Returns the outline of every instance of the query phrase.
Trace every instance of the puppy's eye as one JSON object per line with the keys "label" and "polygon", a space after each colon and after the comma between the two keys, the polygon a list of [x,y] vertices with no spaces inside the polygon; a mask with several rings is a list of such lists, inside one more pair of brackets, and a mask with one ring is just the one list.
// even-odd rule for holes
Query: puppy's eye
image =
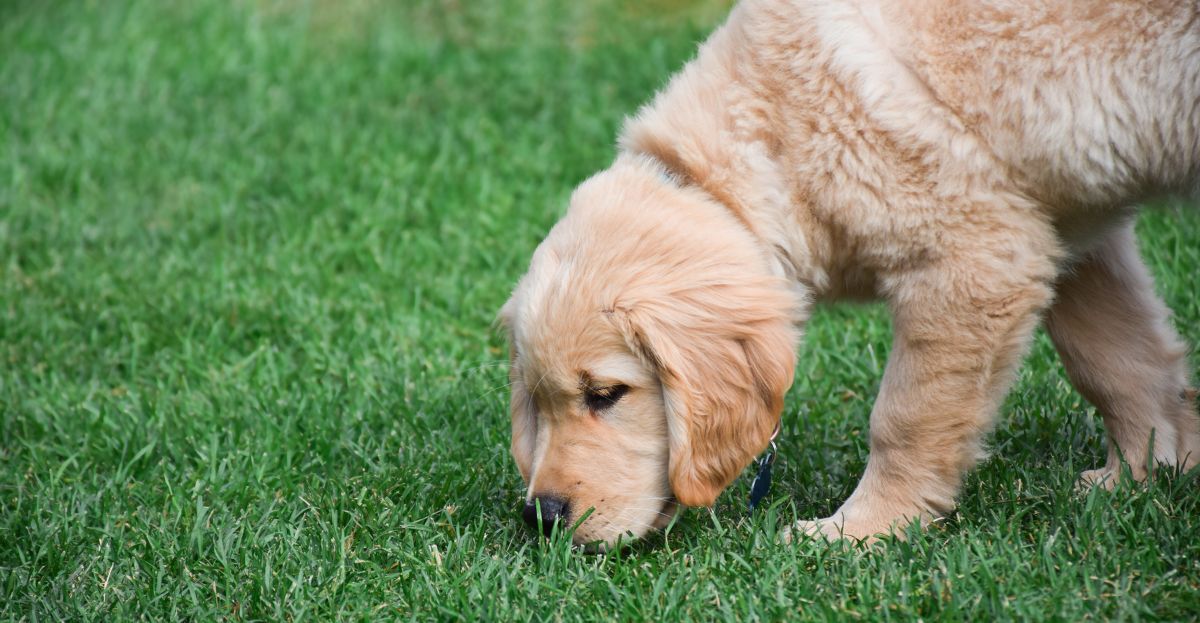
{"label": "puppy's eye", "polygon": [[613,386],[602,388],[591,388],[585,389],[584,396],[585,402],[590,410],[594,412],[600,412],[612,407],[628,392],[629,388],[627,385],[619,384]]}

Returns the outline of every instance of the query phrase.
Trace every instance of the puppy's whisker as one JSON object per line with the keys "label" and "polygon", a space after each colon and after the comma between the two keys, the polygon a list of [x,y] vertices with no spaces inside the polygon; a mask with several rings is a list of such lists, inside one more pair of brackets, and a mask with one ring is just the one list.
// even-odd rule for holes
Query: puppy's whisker
{"label": "puppy's whisker", "polygon": [[482,399],[487,397],[499,391],[510,388],[512,387],[513,383],[506,383],[484,391],[475,396],[476,399]]}
{"label": "puppy's whisker", "polygon": [[494,362],[487,362],[479,365],[466,368],[461,368],[455,371],[456,374],[461,377],[487,369],[492,369],[504,367],[509,363],[506,361],[496,361]]}
{"label": "puppy's whisker", "polygon": [[651,512],[659,516],[670,517],[671,515],[654,509],[653,507],[626,507],[617,517],[623,517],[626,513],[644,511]]}
{"label": "puppy's whisker", "polygon": [[627,516],[626,513],[623,513],[615,518],[613,523],[620,525],[624,524],[622,532],[634,532],[636,527],[638,531],[650,528],[653,524],[653,519],[648,520],[636,518],[631,516]]}
{"label": "puppy's whisker", "polygon": [[544,372],[539,379],[530,390],[529,393],[531,396],[535,395],[537,390],[540,386],[541,382],[545,380],[549,372]]}
{"label": "puppy's whisker", "polygon": [[495,391],[501,389],[505,389],[510,388],[515,384],[512,382],[505,382],[491,388],[486,391]]}

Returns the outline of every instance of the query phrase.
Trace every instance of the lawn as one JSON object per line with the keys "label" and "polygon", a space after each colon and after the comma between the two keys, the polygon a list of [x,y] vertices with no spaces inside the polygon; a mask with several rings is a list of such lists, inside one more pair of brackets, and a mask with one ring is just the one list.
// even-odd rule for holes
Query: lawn
{"label": "lawn", "polygon": [[[0,1],[0,620],[620,619],[625,620],[927,619],[1184,620],[1200,613],[1200,501],[1195,478],[1175,476],[1114,494],[1073,492],[1074,475],[1103,461],[1104,439],[1098,416],[1070,387],[1046,338],[1040,337],[991,439],[992,455],[968,478],[959,512],[943,529],[870,549],[812,543],[779,545],[775,533],[790,520],[827,515],[850,492],[865,462],[867,417],[890,342],[888,318],[877,306],[824,308],[811,324],[786,409],[771,509],[746,517],[747,478],[737,481],[713,509],[690,509],[668,533],[607,557],[536,539],[518,518],[523,485],[509,456],[505,345],[491,322],[533,249],[563,209],[571,187],[610,161],[618,123],[685,61],[727,8],[720,1],[370,0]],[[1200,212],[1169,204],[1141,218],[1143,246],[1185,337],[1200,342]]]}

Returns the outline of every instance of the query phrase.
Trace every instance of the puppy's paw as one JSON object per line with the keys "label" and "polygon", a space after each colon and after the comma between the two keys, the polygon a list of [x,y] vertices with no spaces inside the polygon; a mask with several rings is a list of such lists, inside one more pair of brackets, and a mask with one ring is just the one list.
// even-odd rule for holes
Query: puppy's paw
{"label": "puppy's paw", "polygon": [[789,543],[806,538],[831,542],[844,538],[857,540],[855,536],[844,533],[844,518],[840,514],[830,517],[819,519],[798,521],[792,526],[785,529],[781,536],[784,543]]}
{"label": "puppy's paw", "polygon": [[943,520],[927,512],[917,512],[897,518],[886,516],[857,516],[841,512],[822,519],[797,521],[791,529],[785,529],[780,538],[787,544],[804,538],[818,539],[828,542],[846,540],[857,543],[872,544],[885,537],[904,539],[906,535],[904,527],[912,523],[917,523],[922,527],[938,526]]}
{"label": "puppy's paw", "polygon": [[1100,488],[1111,491],[1116,485],[1120,478],[1120,474],[1119,469],[1115,469],[1111,467],[1105,467],[1096,469],[1087,470],[1081,473],[1076,483],[1076,491],[1085,492],[1090,489],[1095,488]]}
{"label": "puppy's paw", "polygon": [[850,519],[843,513],[837,513],[832,516],[820,519],[798,521],[789,529],[784,531],[783,538],[785,543],[789,543],[807,538],[831,543],[841,540],[857,543],[870,544],[887,535],[891,530],[891,524],[887,522],[867,522]]}

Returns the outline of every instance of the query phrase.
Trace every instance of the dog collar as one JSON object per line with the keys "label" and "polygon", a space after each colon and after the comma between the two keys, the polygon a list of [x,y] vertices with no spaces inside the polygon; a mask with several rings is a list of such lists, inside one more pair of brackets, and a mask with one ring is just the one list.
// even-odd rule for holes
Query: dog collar
{"label": "dog collar", "polygon": [[781,419],[777,424],[769,440],[769,447],[765,453],[757,462],[757,472],[750,488],[749,511],[752,513],[769,492],[772,478],[772,467],[775,461],[777,453],[777,447],[775,441],[781,430]]}

